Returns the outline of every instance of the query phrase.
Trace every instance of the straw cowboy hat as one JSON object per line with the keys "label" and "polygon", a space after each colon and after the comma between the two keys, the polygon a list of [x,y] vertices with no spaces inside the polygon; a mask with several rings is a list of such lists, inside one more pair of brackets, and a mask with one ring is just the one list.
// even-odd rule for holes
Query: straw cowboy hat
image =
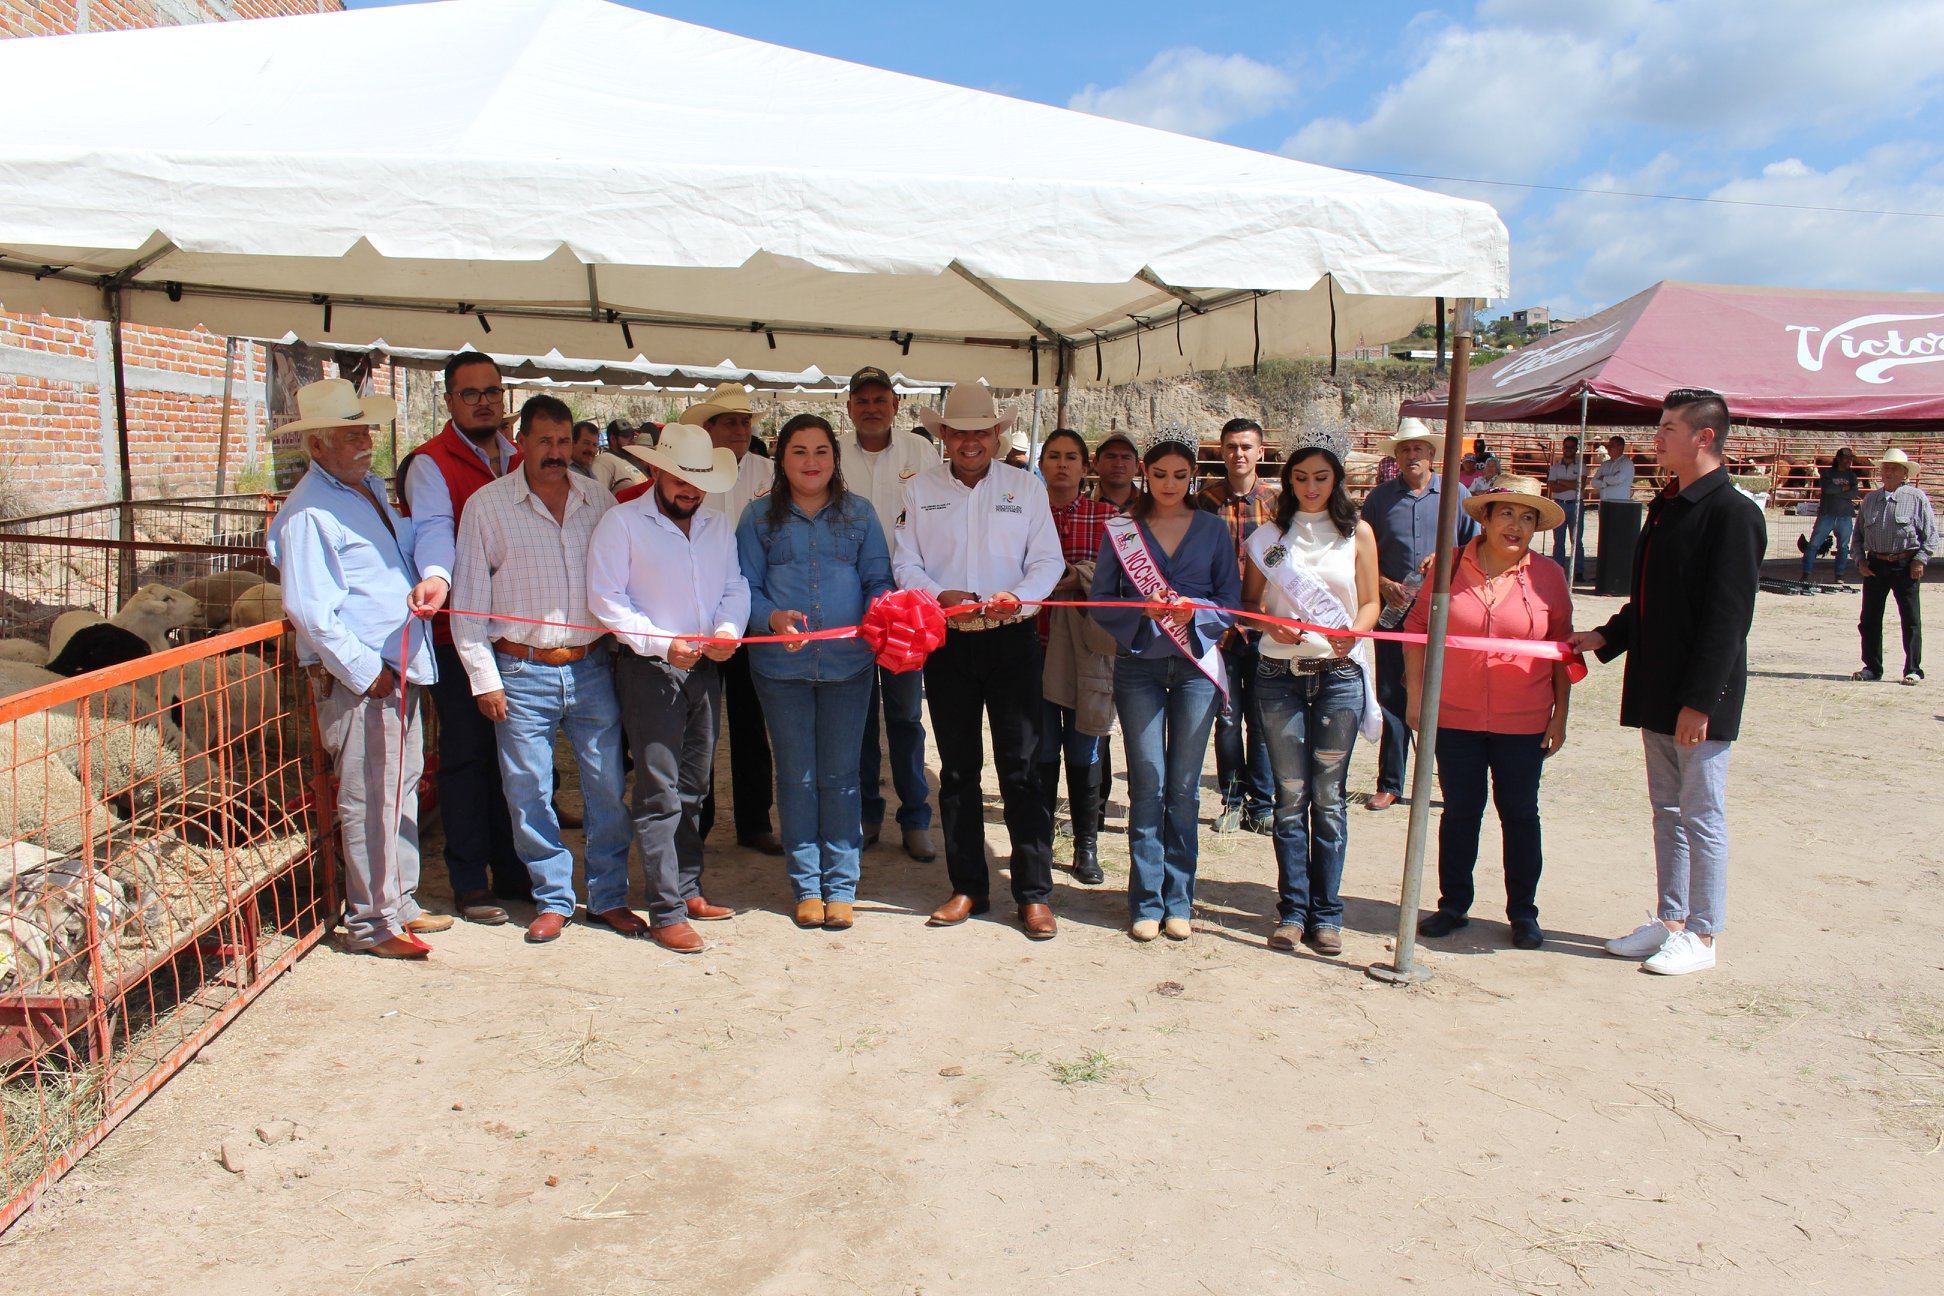
{"label": "straw cowboy hat", "polygon": [[1890,465],[1905,467],[1910,478],[1916,478],[1918,471],[1918,465],[1910,459],[1902,448],[1892,447],[1877,462],[1879,467]]}
{"label": "straw cowboy hat", "polygon": [[1497,477],[1491,490],[1469,496],[1462,501],[1464,509],[1475,520],[1483,524],[1492,504],[1501,502],[1534,509],[1540,515],[1536,531],[1550,531],[1565,522],[1565,513],[1561,505],[1543,494],[1543,485],[1538,479],[1528,476],[1503,473]]}
{"label": "straw cowboy hat", "polygon": [[660,472],[670,473],[707,493],[725,493],[735,484],[738,473],[738,463],[733,452],[726,448],[715,448],[706,430],[683,423],[665,425],[660,441],[652,448],[631,447],[631,458]]}
{"label": "straw cowboy hat", "polygon": [[956,385],[946,399],[942,412],[929,409],[919,410],[918,419],[928,430],[937,435],[947,428],[976,431],[992,429],[1003,435],[1011,428],[1017,416],[1016,410],[1001,414],[990,388],[978,381]]}
{"label": "straw cowboy hat", "polygon": [[351,381],[339,378],[322,380],[307,384],[297,391],[298,419],[274,429],[278,434],[344,426],[374,426],[389,422],[396,417],[397,405],[393,399],[375,395],[362,398]]}
{"label": "straw cowboy hat", "polygon": [[748,394],[741,384],[732,382],[718,385],[703,401],[684,410],[678,420],[680,424],[702,427],[710,419],[720,414],[731,413],[756,414],[749,402]]}
{"label": "straw cowboy hat", "polygon": [[1386,455],[1394,455],[1398,447],[1407,442],[1420,441],[1430,444],[1436,455],[1442,458],[1446,441],[1442,434],[1432,432],[1422,420],[1415,418],[1405,418],[1400,421],[1397,434],[1381,443]]}

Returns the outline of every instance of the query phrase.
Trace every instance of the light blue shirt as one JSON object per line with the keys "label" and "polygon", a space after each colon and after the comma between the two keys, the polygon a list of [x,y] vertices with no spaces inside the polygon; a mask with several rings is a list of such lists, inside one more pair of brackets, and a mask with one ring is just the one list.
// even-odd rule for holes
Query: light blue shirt
{"label": "light blue shirt", "polygon": [[[411,510],[419,539],[417,561],[423,577],[439,576],[451,583],[455,566],[457,525],[449,487],[436,460],[430,454],[414,453],[398,489]],[[497,439],[500,456],[500,477],[505,476],[518,448],[502,434]],[[478,445],[462,435],[469,449],[490,472],[491,461]]]}
{"label": "light blue shirt", "polygon": [[382,515],[367,496],[313,464],[291,492],[267,531],[267,554],[281,573],[284,612],[294,626],[300,664],[322,663],[332,675],[358,693],[366,692],[387,665],[397,668],[408,623],[411,631],[412,656],[406,679],[413,684],[430,684],[436,677],[429,623],[410,616],[407,595],[420,578],[414,558],[414,525],[389,506],[383,480],[371,473],[363,483],[383,508]]}
{"label": "light blue shirt", "polygon": [[[790,502],[783,522],[773,530],[769,523],[770,499],[757,499],[745,508],[736,532],[741,569],[750,589],[750,634],[771,634],[770,615],[778,609],[803,612],[807,630],[819,630],[858,625],[870,601],[892,589],[889,547],[871,502],[856,494],[848,494],[841,506],[826,506],[811,518]],[[772,679],[832,681],[848,680],[872,664],[873,652],[861,638],[813,642],[792,654],[784,644],[753,644],[749,648],[752,669]]]}

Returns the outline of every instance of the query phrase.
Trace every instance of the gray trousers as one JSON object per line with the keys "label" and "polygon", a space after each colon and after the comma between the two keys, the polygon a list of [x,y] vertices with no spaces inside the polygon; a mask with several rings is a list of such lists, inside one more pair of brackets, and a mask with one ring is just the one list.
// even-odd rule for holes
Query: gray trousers
{"label": "gray trousers", "polygon": [[1683,749],[1672,736],[1643,731],[1647,784],[1652,810],[1659,897],[1657,916],[1665,921],[1685,921],[1687,929],[1699,935],[1715,935],[1724,927],[1729,845],[1726,818],[1726,787],[1731,742],[1711,740]]}
{"label": "gray trousers", "polygon": [[417,791],[423,768],[422,687],[408,685],[406,714],[401,725],[398,696],[368,699],[336,680],[328,696],[316,695],[317,722],[337,782],[337,810],[343,847],[344,922],[351,948],[364,949],[397,936],[421,913],[416,898],[420,867]]}
{"label": "gray trousers", "polygon": [[617,658],[616,679],[624,727],[634,763],[634,783],[630,808],[636,844],[643,862],[651,927],[687,921],[685,902],[702,896],[703,849],[700,822],[703,801],[709,792],[719,725],[722,677],[717,664],[705,658],[685,672],[660,658],[644,657],[624,649]]}

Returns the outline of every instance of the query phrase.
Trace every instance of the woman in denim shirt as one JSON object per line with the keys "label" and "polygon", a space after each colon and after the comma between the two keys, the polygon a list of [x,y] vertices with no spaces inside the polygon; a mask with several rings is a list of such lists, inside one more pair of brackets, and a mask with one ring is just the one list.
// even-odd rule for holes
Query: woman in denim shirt
{"label": "woman in denim shirt", "polygon": [[[841,931],[851,926],[862,842],[858,759],[875,666],[872,651],[861,639],[750,645],[752,675],[774,748],[780,827],[798,927]],[[751,592],[751,633],[783,634],[857,625],[871,600],[893,588],[888,545],[871,504],[844,487],[833,429],[822,417],[804,413],[784,424],[773,452],[774,484],[768,495],[749,504],[736,528],[740,563]]]}

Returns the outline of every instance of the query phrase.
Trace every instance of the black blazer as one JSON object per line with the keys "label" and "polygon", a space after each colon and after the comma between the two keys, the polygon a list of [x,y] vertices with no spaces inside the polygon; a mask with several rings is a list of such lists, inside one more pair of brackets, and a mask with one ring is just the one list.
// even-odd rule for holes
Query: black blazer
{"label": "black blazer", "polygon": [[1606,642],[1596,655],[1604,662],[1627,652],[1619,723],[1671,736],[1684,706],[1708,713],[1708,739],[1733,741],[1738,735],[1747,682],[1747,644],[1767,536],[1761,507],[1734,487],[1725,468],[1718,468],[1677,493],[1661,493],[1649,504],[1646,522],[1636,550],[1629,602],[1599,630]]}

